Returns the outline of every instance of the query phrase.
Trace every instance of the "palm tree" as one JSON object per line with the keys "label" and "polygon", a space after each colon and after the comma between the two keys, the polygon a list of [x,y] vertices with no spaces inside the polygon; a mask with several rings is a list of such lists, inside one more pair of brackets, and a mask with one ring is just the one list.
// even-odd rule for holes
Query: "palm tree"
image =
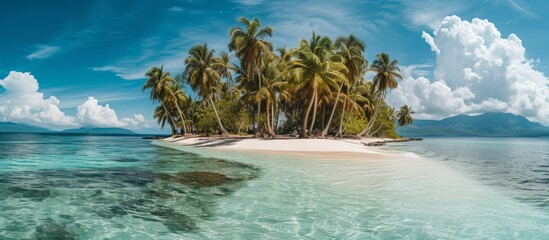
{"label": "palm tree", "polygon": [[413,118],[411,115],[415,113],[415,112],[412,111],[412,108],[407,105],[403,105],[400,109],[396,114],[396,118],[397,116],[399,126],[404,126],[412,124],[414,119]]}
{"label": "palm tree", "polygon": [[391,62],[389,55],[386,53],[381,53],[376,56],[377,59],[375,60],[370,68],[370,70],[376,73],[373,79],[373,84],[375,89],[381,94],[381,98],[385,100],[386,90],[397,88],[398,84],[397,79],[402,79],[402,76],[400,74],[400,69],[398,66],[398,60],[392,60]]}
{"label": "palm tree", "polygon": [[229,54],[225,52],[221,52],[220,57],[216,58],[215,59],[216,64],[219,68],[219,71],[222,77],[223,77],[227,80],[226,81],[224,85],[224,92],[230,93],[233,89],[234,84],[232,76],[232,71],[236,70],[237,68],[236,66],[231,63]]}
{"label": "palm tree", "polygon": [[185,135],[188,132],[186,124],[186,118],[187,118],[180,107],[182,107],[187,99],[185,91],[180,86],[179,84],[176,80],[174,83],[167,86],[167,90],[170,94],[164,98],[165,103],[167,106],[171,106],[179,113],[180,117],[177,125],[181,126],[181,134]]}
{"label": "palm tree", "polygon": [[265,114],[266,112],[265,125],[270,138],[276,136],[273,121],[275,113],[274,112],[275,106],[278,106],[279,101],[279,97],[283,98],[287,98],[287,93],[285,90],[287,83],[285,78],[281,77],[281,69],[284,70],[280,65],[280,58],[276,56],[273,55],[269,56],[265,56],[260,71],[262,81],[262,85],[258,90],[245,93],[241,99],[248,102],[254,102],[254,103],[262,101],[265,103]]}
{"label": "palm tree", "polygon": [[213,55],[215,51],[208,48],[207,44],[200,44],[193,47],[189,51],[189,55],[184,61],[186,66],[184,74],[187,76],[187,80],[192,89],[200,96],[204,99],[208,101],[215,114],[222,136],[227,136],[228,132],[224,127],[221,121],[213,100],[221,90],[221,86],[219,69],[216,69],[216,61]]}
{"label": "palm tree", "polygon": [[[372,112],[372,103],[371,99],[372,91],[372,83],[364,81],[362,78],[360,80],[355,82],[349,90],[342,94],[344,98],[343,111],[340,117],[339,129],[335,137],[341,137],[346,126],[350,122],[351,118],[355,112],[360,116],[366,116]],[[345,112],[348,108],[350,110],[345,121],[344,122]]]}
{"label": "palm tree", "polygon": [[372,81],[375,92],[375,97],[376,97],[374,113],[370,118],[366,127],[359,135],[360,136],[369,133],[375,122],[379,113],[380,109],[383,104],[386,95],[386,91],[397,87],[398,83],[397,79],[402,79],[398,65],[398,60],[390,60],[388,53],[382,53],[377,55],[375,60],[369,70],[375,72],[375,75]]}
{"label": "palm tree", "polygon": [[[161,68],[155,67],[151,68],[145,75],[147,76],[147,80],[143,87],[142,86],[142,91],[149,89],[151,90],[150,95],[150,99],[154,101],[158,101],[168,114],[169,114],[168,106],[167,102],[173,103],[178,113],[181,120],[184,125],[184,117],[179,106],[178,100],[173,100],[179,98],[175,95],[173,86],[177,85],[177,81],[171,77],[169,72],[163,72],[163,66],[159,67]],[[185,134],[184,130],[181,134]],[[185,127],[182,128],[185,129]]]}
{"label": "palm tree", "polygon": [[292,55],[291,51],[287,51],[286,48],[280,48],[276,50],[278,51],[278,55],[275,54],[276,58],[276,72],[278,73],[274,81],[278,83],[276,85],[278,97],[278,101],[276,101],[276,111],[277,109],[276,119],[274,119],[275,123],[273,124],[275,129],[278,129],[278,126],[281,115],[280,113],[282,110],[281,108],[284,103],[291,101],[292,95],[291,87],[289,83],[290,76],[286,70],[290,61],[292,60]]}
{"label": "palm tree", "polygon": [[[345,65],[347,69],[346,77],[349,82],[354,83],[358,81],[364,71],[368,63],[366,59],[362,56],[365,50],[365,44],[361,40],[352,35],[348,37],[339,37],[336,41],[334,45],[338,49],[338,53],[343,59]],[[338,104],[341,92],[345,86],[344,84],[341,84],[337,93],[333,107],[329,118],[327,123],[322,132],[322,136],[326,135],[330,126],[333,117]],[[342,111],[342,115],[344,115],[346,102],[346,98],[344,101]],[[348,89],[351,86],[347,86]]]}
{"label": "palm tree", "polygon": [[390,121],[394,123],[395,121],[396,116],[397,112],[394,107],[390,108],[388,110],[387,116]]}
{"label": "palm tree", "polygon": [[329,38],[325,36],[324,37],[318,36],[313,32],[310,42],[303,39],[300,43],[300,47],[295,52],[297,58],[288,64],[288,70],[291,75],[291,79],[303,93],[309,96],[308,105],[304,116],[304,120],[300,136],[302,138],[307,137],[307,129],[309,114],[313,108],[313,118],[308,132],[311,133],[315,121],[317,109],[319,92],[328,92],[339,87],[342,82],[347,82],[344,73],[347,69],[343,63],[336,61],[332,61],[331,46],[331,42]]}
{"label": "palm tree", "polygon": [[[260,70],[262,63],[263,56],[272,54],[272,44],[264,39],[272,36],[273,30],[270,26],[262,28],[259,21],[256,17],[251,21],[246,18],[242,17],[237,20],[245,25],[245,29],[238,27],[232,27],[229,34],[230,36],[230,42],[228,46],[230,51],[236,51],[236,56],[240,61],[240,66],[247,77],[245,78],[253,82],[249,84],[250,91],[259,90],[262,84]],[[256,132],[260,132],[260,123],[261,103],[257,102],[257,125]]]}
{"label": "palm tree", "polygon": [[177,129],[175,128],[175,124],[173,119],[170,115],[166,108],[162,107],[164,106],[159,106],[155,108],[155,109],[153,117],[156,119],[157,119],[157,123],[160,124],[162,129],[163,129],[167,121],[169,124],[173,135],[177,134]]}
{"label": "palm tree", "polygon": [[198,122],[197,107],[198,107],[200,102],[193,99],[192,96],[187,96],[187,97],[183,103],[182,103],[185,115],[187,116],[188,124],[188,132],[193,134],[196,128],[196,123]]}
{"label": "palm tree", "polygon": [[279,61],[283,60],[279,57],[273,55],[271,56],[265,56],[261,70],[261,77],[264,83],[258,92],[262,97],[260,98],[265,100],[266,110],[266,124],[269,136],[274,137],[276,134],[273,123],[275,116],[275,106],[279,106],[280,98],[288,99],[288,94],[285,90],[287,87],[287,82],[283,75],[281,74],[281,70],[284,70],[285,66]]}

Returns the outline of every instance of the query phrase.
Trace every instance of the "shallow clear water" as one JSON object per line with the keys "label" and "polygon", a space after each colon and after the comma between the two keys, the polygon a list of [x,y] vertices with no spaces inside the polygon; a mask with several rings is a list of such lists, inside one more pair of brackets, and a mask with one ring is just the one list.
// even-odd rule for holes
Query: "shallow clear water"
{"label": "shallow clear water", "polygon": [[[427,158],[382,160],[314,159],[308,158],[232,152],[176,146],[128,137],[67,136],[21,134],[0,134],[0,239],[269,239],[441,239],[543,239],[549,236],[549,211],[547,205],[547,172],[541,172],[548,163],[549,141],[541,140],[506,142],[500,139],[440,139],[390,145],[384,149],[413,151]],[[520,189],[521,184],[527,184],[530,190]],[[499,157],[503,148],[508,154]]]}
{"label": "shallow clear water", "polygon": [[151,145],[150,141],[132,137],[70,136],[23,134],[0,134],[0,239],[152,239],[165,238],[180,239],[182,235],[198,233],[200,221],[213,220],[218,202],[245,186],[245,182],[258,176],[259,170],[254,166],[212,158],[207,158],[166,148]]}
{"label": "shallow clear water", "polygon": [[386,149],[405,151],[411,151],[427,158],[443,161],[450,167],[464,175],[472,177],[483,184],[492,186],[509,196],[525,202],[549,213],[549,138],[433,138],[429,138],[420,143],[397,143],[389,145]]}

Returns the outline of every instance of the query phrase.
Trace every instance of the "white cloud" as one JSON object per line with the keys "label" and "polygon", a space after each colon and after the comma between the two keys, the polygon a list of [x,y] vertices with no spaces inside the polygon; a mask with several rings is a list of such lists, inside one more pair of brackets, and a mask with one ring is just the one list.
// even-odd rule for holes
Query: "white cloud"
{"label": "white cloud", "polygon": [[105,106],[99,105],[98,100],[93,97],[88,97],[87,101],[86,101],[77,107],[77,114],[76,118],[82,126],[112,127],[127,127],[134,128],[146,123],[144,117],[140,114],[136,114],[131,118],[125,118],[119,119],[115,111],[107,104]]}
{"label": "white cloud", "polygon": [[431,74],[432,70],[431,69],[435,66],[428,64],[421,64],[417,65],[415,64],[411,64],[413,65],[402,66],[400,67],[403,78],[414,77],[425,77],[430,74]]}
{"label": "white cloud", "polygon": [[415,78],[409,75],[400,83],[399,87],[390,93],[387,100],[392,106],[399,106],[405,104],[412,105],[420,118],[440,118],[463,113],[480,113],[489,111],[508,112],[523,115],[531,120],[549,125],[549,81],[544,74],[534,69],[533,61],[525,57],[525,50],[520,39],[514,33],[504,38],[493,23],[476,18],[469,22],[461,19],[456,16],[448,16],[442,20],[438,28],[434,31],[433,36],[423,32],[423,37],[437,57],[433,81],[423,77]]}
{"label": "white cloud", "polygon": [[440,53],[440,51],[434,42],[434,38],[430,35],[424,31],[422,33],[422,37],[430,46],[432,51],[438,54]]}
{"label": "white cloud", "polygon": [[59,48],[60,47],[45,45],[38,45],[38,49],[34,52],[26,56],[26,58],[30,60],[39,59],[43,59],[51,56],[58,52]]}
{"label": "white cloud", "polygon": [[262,0],[237,0],[236,2],[241,4],[248,5],[256,5],[264,1]]}
{"label": "white cloud", "polygon": [[77,126],[74,118],[66,115],[60,110],[58,106],[60,102],[55,96],[44,98],[44,94],[38,91],[39,85],[36,79],[29,73],[24,73],[11,71],[7,77],[0,81],[0,85],[5,89],[5,93],[0,94],[0,117],[1,121],[11,121],[35,124],[46,127],[54,128],[69,127]]}
{"label": "white cloud", "polygon": [[184,9],[181,7],[177,6],[173,6],[169,8],[168,11],[175,12],[182,12]]}
{"label": "white cloud", "polygon": [[76,117],[65,114],[59,107],[61,101],[54,96],[45,98],[43,93],[39,91],[39,84],[35,77],[29,73],[11,71],[8,76],[0,81],[0,85],[5,89],[4,93],[0,94],[0,121],[5,121],[25,123],[36,125],[57,130],[82,126],[112,127],[137,128],[149,128],[148,121],[140,114],[136,114],[130,118],[123,118],[119,119],[114,109],[110,109],[109,105],[101,106],[95,98],[89,97],[87,101],[77,107],[77,115]]}
{"label": "white cloud", "polygon": [[526,5],[528,4],[524,4],[522,1],[520,4],[516,2],[513,0],[507,0],[508,4],[516,10],[516,11],[528,16],[537,18],[538,16],[532,12],[526,9]]}
{"label": "white cloud", "polygon": [[465,6],[470,5],[479,4],[476,2],[468,2],[454,1],[450,2],[446,1],[430,0],[410,1],[402,0],[398,0],[402,6],[402,13],[407,21],[406,25],[410,27],[414,28],[422,26],[427,26],[432,29],[437,29],[439,24],[444,17],[449,15],[456,14],[461,11],[472,6]]}
{"label": "white cloud", "polygon": [[[100,67],[94,67],[90,68],[94,71],[99,72],[105,71],[115,73],[115,75],[123,79],[128,80],[134,80],[141,79],[145,78],[145,74],[148,69],[144,68],[140,69],[139,70],[134,68],[128,67],[105,66]],[[156,65],[152,65],[150,66],[154,66]]]}
{"label": "white cloud", "polygon": [[469,111],[470,109],[467,103],[476,96],[466,88],[451,89],[446,83],[442,81],[430,82],[428,78],[422,77],[416,78],[408,77],[399,83],[399,87],[390,93],[387,100],[393,106],[400,106],[406,104],[414,108],[418,118],[435,118],[447,115],[448,111],[465,112]]}

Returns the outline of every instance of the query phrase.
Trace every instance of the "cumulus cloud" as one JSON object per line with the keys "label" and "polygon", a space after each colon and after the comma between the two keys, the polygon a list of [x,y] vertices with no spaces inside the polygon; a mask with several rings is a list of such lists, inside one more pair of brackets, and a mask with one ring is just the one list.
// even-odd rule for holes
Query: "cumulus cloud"
{"label": "cumulus cloud", "polygon": [[39,84],[36,78],[29,73],[11,71],[6,78],[0,80],[0,85],[5,89],[4,93],[0,94],[0,121],[5,121],[25,123],[36,125],[56,130],[82,126],[114,127],[137,128],[148,127],[147,121],[141,114],[137,114],[130,118],[118,118],[115,110],[111,109],[108,104],[104,106],[100,105],[95,98],[89,97],[87,101],[77,107],[77,113],[76,117],[65,114],[59,107],[61,101],[54,96],[46,98],[42,92],[39,92]]}
{"label": "cumulus cloud", "polygon": [[399,106],[405,104],[412,105],[420,118],[440,118],[458,114],[479,113],[491,111],[506,112],[523,115],[531,120],[549,125],[549,81],[544,74],[534,69],[533,62],[525,56],[525,50],[519,37],[513,34],[503,38],[494,24],[489,21],[475,18],[471,21],[463,20],[456,16],[445,17],[432,35],[423,32],[422,36],[436,54],[437,58],[433,81],[423,77],[408,76],[401,82],[399,87],[390,93],[387,100],[392,106]]}
{"label": "cumulus cloud", "polygon": [[435,66],[428,64],[422,64],[416,65],[418,64],[411,64],[413,65],[402,66],[400,67],[401,71],[401,75],[405,78],[412,77],[424,77],[432,73],[432,68]]}
{"label": "cumulus cloud", "polygon": [[26,58],[30,60],[39,59],[43,59],[51,56],[56,53],[59,49],[59,47],[46,45],[38,45],[38,49],[34,52],[26,56]]}
{"label": "cumulus cloud", "polygon": [[86,101],[77,107],[77,116],[76,118],[82,126],[114,127],[129,127],[134,128],[143,124],[145,124],[145,118],[140,114],[136,114],[131,118],[125,118],[119,119],[115,111],[109,107],[109,103],[104,106],[99,104],[98,100],[93,97],[89,97]]}
{"label": "cumulus cloud", "polygon": [[29,123],[52,128],[69,127],[78,126],[73,117],[65,115],[59,108],[60,101],[53,95],[48,98],[44,98],[44,93],[38,92],[39,86],[38,81],[29,73],[24,73],[11,71],[7,77],[0,81],[0,84],[5,90],[4,94],[0,94],[0,119],[3,121],[11,121]]}

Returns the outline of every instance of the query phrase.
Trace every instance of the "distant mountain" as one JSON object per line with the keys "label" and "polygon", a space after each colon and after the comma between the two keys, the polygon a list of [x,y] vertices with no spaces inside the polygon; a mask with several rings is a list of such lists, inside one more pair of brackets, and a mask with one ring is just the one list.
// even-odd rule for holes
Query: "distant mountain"
{"label": "distant mountain", "polygon": [[147,135],[171,135],[171,132],[169,128],[162,129],[158,128],[143,128],[145,129],[140,129],[136,131],[135,130],[136,134]]}
{"label": "distant mountain", "polygon": [[96,135],[135,135],[136,133],[127,129],[119,128],[79,128],[77,129],[69,129],[61,131],[60,133],[67,134],[77,134]]}
{"label": "distant mountain", "polygon": [[100,135],[135,135],[138,134],[128,129],[118,128],[87,128],[69,129],[61,131],[53,131],[45,128],[22,123],[4,122],[0,122],[0,133],[50,133],[73,134]]}
{"label": "distant mountain", "polygon": [[408,137],[431,136],[457,136],[500,137],[526,137],[549,136],[549,128],[543,126],[537,123],[531,122],[524,117],[508,113],[486,113],[476,116],[459,115],[439,120],[415,120],[412,125],[397,128],[397,131],[400,135]]}
{"label": "distant mountain", "polygon": [[44,128],[27,124],[20,123],[6,122],[0,122],[0,132],[22,133],[40,133],[51,132],[51,130]]}

